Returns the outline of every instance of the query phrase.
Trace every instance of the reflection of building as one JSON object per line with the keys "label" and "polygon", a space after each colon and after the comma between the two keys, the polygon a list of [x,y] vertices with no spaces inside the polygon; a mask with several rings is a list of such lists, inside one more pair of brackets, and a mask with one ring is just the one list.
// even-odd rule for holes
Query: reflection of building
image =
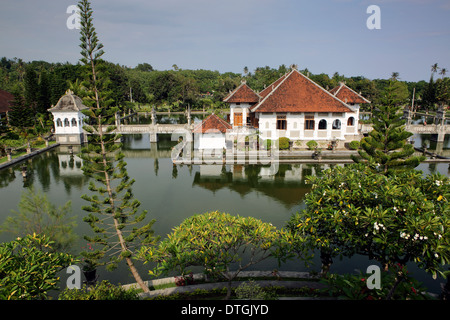
{"label": "reflection of building", "polygon": [[68,90],[64,96],[62,96],[56,105],[47,110],[53,114],[54,121],[56,141],[61,144],[80,144],[87,141],[86,133],[83,129],[83,119],[86,117],[81,111],[87,108],[79,97],[74,95],[72,91]]}
{"label": "reflection of building", "polygon": [[59,170],[60,176],[78,176],[83,175],[83,172],[81,168],[82,166],[82,159],[75,155],[67,154],[58,154],[58,159],[60,171]]}
{"label": "reflection of building", "polygon": [[269,174],[271,171],[268,166],[250,165],[200,165],[200,171],[195,174],[193,185],[201,187],[215,193],[219,190],[224,189],[232,190],[242,196],[254,191],[262,193],[276,200],[289,208],[299,205],[312,186],[305,184],[305,177],[309,175],[316,175],[318,171],[326,169],[329,165],[291,164],[280,164],[279,169],[275,174]]}

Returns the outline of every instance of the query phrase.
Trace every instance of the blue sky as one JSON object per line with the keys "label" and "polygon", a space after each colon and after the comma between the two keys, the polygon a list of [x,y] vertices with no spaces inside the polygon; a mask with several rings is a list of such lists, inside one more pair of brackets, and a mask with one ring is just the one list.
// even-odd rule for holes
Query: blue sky
{"label": "blue sky", "polygon": [[[428,80],[432,63],[450,69],[450,0],[308,0],[148,0],[93,0],[94,22],[100,40],[105,46],[105,60],[132,67],[143,62],[149,63],[157,70],[171,70],[173,63],[184,69],[204,69],[241,73],[246,65],[251,72],[257,67],[297,64],[300,69],[307,68],[314,74],[323,73],[331,75],[337,72],[346,76],[364,76],[370,79],[387,78],[394,72],[399,72],[401,80],[411,81]],[[39,60],[76,63],[80,58],[79,31],[67,29],[66,22],[70,15],[66,11],[68,6],[77,4],[77,0],[57,0],[47,1],[25,0],[0,0],[0,56],[22,58],[26,61]],[[381,30],[369,30],[365,24],[370,15],[366,11],[369,5],[378,5],[381,10]]]}

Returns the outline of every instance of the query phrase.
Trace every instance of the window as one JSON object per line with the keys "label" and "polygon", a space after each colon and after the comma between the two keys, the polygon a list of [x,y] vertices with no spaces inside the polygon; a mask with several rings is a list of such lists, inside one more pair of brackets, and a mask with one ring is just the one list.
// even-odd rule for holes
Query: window
{"label": "window", "polygon": [[70,123],[68,119],[66,117],[64,120],[64,127],[69,127],[70,125]]}
{"label": "window", "polygon": [[306,115],[305,113],[305,130],[314,130],[315,123],[314,119],[314,115]]}
{"label": "window", "polygon": [[327,121],[324,119],[323,119],[319,121],[318,128],[320,130],[326,130],[327,128]]}
{"label": "window", "polygon": [[355,121],[354,117],[350,117],[347,122],[348,127],[349,126],[353,126],[355,125]]}
{"label": "window", "polygon": [[277,129],[280,130],[286,130],[287,128],[286,116],[282,116],[281,115],[277,116]]}
{"label": "window", "polygon": [[338,119],[337,119],[333,121],[332,128],[334,130],[340,130],[341,128],[341,121]]}
{"label": "window", "polygon": [[58,118],[56,122],[57,127],[62,127],[63,126],[62,121],[62,120]]}
{"label": "window", "polygon": [[77,127],[77,120],[74,118],[72,118],[71,123],[72,123],[72,127]]}

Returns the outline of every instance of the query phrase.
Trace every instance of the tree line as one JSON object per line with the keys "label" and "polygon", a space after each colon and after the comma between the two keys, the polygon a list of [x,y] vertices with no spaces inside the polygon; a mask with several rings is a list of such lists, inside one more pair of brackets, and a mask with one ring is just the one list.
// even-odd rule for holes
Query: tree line
{"label": "tree line", "polygon": [[[185,109],[188,105],[192,108],[227,108],[222,100],[228,93],[236,88],[244,78],[253,90],[260,91],[289,71],[290,67],[283,64],[276,68],[268,67],[258,67],[252,72],[245,66],[242,73],[229,72],[221,73],[216,70],[191,70],[179,68],[175,63],[171,70],[156,70],[148,63],[141,63],[133,68],[105,61],[104,67],[109,80],[107,88],[111,93],[113,104],[121,109],[127,109],[134,105],[129,102],[141,105],[147,105],[174,110]],[[51,63],[44,61],[35,61],[27,62],[17,58],[9,59],[3,56],[0,60],[0,88],[14,94],[23,96],[27,105],[33,107],[36,112],[45,114],[50,106],[55,104],[68,88],[79,95],[83,89],[81,82],[82,76],[81,63]],[[448,105],[450,98],[450,79],[446,77],[447,68],[440,68],[436,63],[431,66],[430,79],[414,82],[402,81],[398,72],[394,72],[385,79],[369,79],[363,76],[346,76],[337,72],[330,76],[324,73],[314,74],[306,68],[300,71],[325,89],[329,90],[343,82],[377,106],[383,98],[383,92],[391,80],[396,80],[396,89],[402,104],[412,105],[414,100],[414,107],[420,110],[435,110],[440,105]]]}

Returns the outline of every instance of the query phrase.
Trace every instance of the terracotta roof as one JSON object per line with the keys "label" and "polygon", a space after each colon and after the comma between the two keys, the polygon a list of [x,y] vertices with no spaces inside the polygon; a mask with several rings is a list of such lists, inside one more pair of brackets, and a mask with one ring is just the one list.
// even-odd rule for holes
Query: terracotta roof
{"label": "terracotta roof", "polygon": [[225,133],[227,130],[232,128],[231,124],[230,124],[213,113],[200,124],[195,127],[193,131],[195,133],[207,133],[218,132]]}
{"label": "terracotta roof", "polygon": [[330,94],[331,93],[335,96],[341,100],[346,103],[353,103],[355,104],[370,103],[370,101],[366,99],[343,83],[339,83],[341,84],[330,90]]}
{"label": "terracotta roof", "polygon": [[259,91],[259,95],[263,98],[264,98],[274,90],[278,85],[282,81],[283,81],[288,74],[286,73],[277,80],[264,89],[260,92]]}
{"label": "terracotta roof", "polygon": [[226,97],[225,97],[223,101],[225,102],[232,103],[255,103],[259,102],[260,98],[258,94],[253,91],[245,82],[242,82],[240,86],[238,87],[233,91]]}
{"label": "terracotta roof", "polygon": [[66,91],[65,95],[61,97],[55,106],[51,106],[53,107],[47,110],[53,112],[57,111],[64,112],[76,112],[89,108],[84,105],[83,104],[82,100],[78,96],[74,95],[72,91],[68,90],[69,91]]}
{"label": "terracotta roof", "polygon": [[254,112],[355,112],[352,108],[334,96],[307,77],[294,68],[291,72],[276,81],[270,86],[270,90],[260,102],[250,109]]}
{"label": "terracotta roof", "polygon": [[10,111],[11,101],[14,100],[14,96],[10,93],[6,91],[0,89],[0,113],[5,113]]}

